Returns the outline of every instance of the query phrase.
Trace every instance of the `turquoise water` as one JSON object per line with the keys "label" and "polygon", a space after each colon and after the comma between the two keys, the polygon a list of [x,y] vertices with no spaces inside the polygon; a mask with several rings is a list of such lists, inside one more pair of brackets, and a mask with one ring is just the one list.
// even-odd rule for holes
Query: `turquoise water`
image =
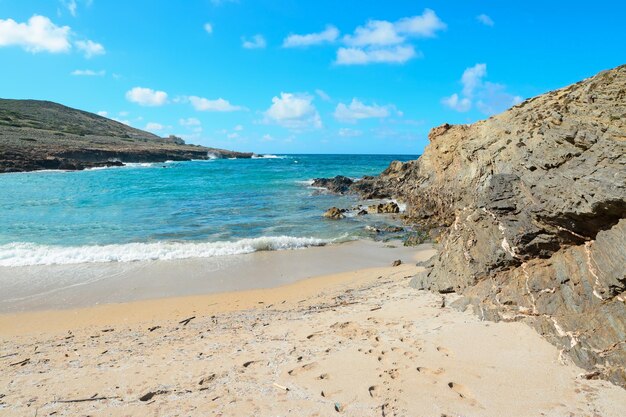
{"label": "turquoise water", "polygon": [[410,160],[417,156],[383,155],[285,155],[269,158],[133,164],[126,167],[70,172],[51,171],[0,175],[0,266],[66,263],[124,261],[211,256],[307,246],[364,236],[364,219],[355,217],[339,221],[326,220],[320,216],[331,206],[347,207],[357,202],[356,197],[331,195],[309,187],[311,178],[344,175],[356,178],[380,173],[393,160]]}

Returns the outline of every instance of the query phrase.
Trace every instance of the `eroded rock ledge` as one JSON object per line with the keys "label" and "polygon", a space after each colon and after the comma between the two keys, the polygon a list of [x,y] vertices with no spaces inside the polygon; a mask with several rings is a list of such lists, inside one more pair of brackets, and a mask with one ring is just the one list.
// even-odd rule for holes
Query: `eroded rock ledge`
{"label": "eroded rock ledge", "polygon": [[441,249],[428,272],[412,280],[415,287],[443,292],[454,291],[464,295],[459,307],[473,306],[476,313],[489,320],[520,320],[526,322],[562,349],[563,355],[589,371],[588,377],[602,377],[626,388],[626,66],[621,66],[575,84],[526,101],[499,115],[472,125],[443,125],[430,131],[430,143],[419,160],[406,163],[395,162],[379,176],[351,185],[351,190],[383,197],[395,197],[407,203],[410,221],[429,227],[444,227],[440,242]]}

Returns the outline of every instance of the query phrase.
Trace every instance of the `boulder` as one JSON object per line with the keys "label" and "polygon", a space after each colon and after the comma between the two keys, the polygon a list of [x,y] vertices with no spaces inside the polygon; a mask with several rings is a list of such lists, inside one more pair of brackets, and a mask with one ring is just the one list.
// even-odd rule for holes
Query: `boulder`
{"label": "boulder", "polygon": [[334,193],[339,194],[344,194],[348,192],[350,187],[354,181],[348,177],[342,176],[337,176],[333,178],[317,178],[313,180],[312,186],[317,187],[325,188]]}
{"label": "boulder", "polygon": [[343,213],[347,210],[343,209],[340,209],[336,207],[332,207],[325,212],[323,216],[327,218],[336,220],[341,219],[342,219],[346,216]]}
{"label": "boulder", "polygon": [[389,202],[387,203],[381,203],[368,206],[367,211],[369,213],[375,214],[392,213],[399,213],[400,211],[399,206],[394,202]]}

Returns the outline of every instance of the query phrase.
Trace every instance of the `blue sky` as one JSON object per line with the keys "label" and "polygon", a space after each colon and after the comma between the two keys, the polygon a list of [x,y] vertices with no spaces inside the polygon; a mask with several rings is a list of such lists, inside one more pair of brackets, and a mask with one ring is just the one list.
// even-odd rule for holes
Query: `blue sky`
{"label": "blue sky", "polygon": [[443,123],[466,123],[485,118],[521,100],[575,82],[603,70],[626,63],[626,3],[621,1],[544,1],[506,2],[501,0],[407,1],[184,0],[0,0],[0,97],[44,99],[104,115],[163,136],[175,134],[192,143],[258,153],[422,153],[429,129]]}

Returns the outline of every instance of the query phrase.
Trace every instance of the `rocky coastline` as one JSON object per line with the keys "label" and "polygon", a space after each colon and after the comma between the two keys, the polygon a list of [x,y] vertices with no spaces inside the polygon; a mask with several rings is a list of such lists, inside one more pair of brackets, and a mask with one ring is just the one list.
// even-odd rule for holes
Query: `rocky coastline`
{"label": "rocky coastline", "polygon": [[225,150],[187,144],[180,138],[173,136],[163,138],[98,115],[74,109],[50,102],[31,100],[12,100],[0,99],[0,173],[56,169],[63,170],[80,170],[89,168],[109,166],[121,166],[125,163],[139,163],[164,162],[168,160],[181,161],[196,159],[235,158],[251,158],[253,154]]}
{"label": "rocky coastline", "polygon": [[430,130],[428,146],[418,160],[405,163],[395,162],[377,177],[368,177],[356,182],[344,177],[316,181],[315,185],[340,193],[356,193],[365,198],[394,198],[407,204],[404,221],[429,231],[438,244],[440,253],[427,264],[428,269],[411,280],[414,288],[442,293],[456,292],[463,297],[454,304],[461,309],[470,308],[483,319],[498,321],[523,321],[560,349],[563,362],[570,360],[588,371],[584,378],[602,378],[626,388],[626,66],[621,66],[572,85],[525,101],[501,114],[471,125],[443,125]]}

